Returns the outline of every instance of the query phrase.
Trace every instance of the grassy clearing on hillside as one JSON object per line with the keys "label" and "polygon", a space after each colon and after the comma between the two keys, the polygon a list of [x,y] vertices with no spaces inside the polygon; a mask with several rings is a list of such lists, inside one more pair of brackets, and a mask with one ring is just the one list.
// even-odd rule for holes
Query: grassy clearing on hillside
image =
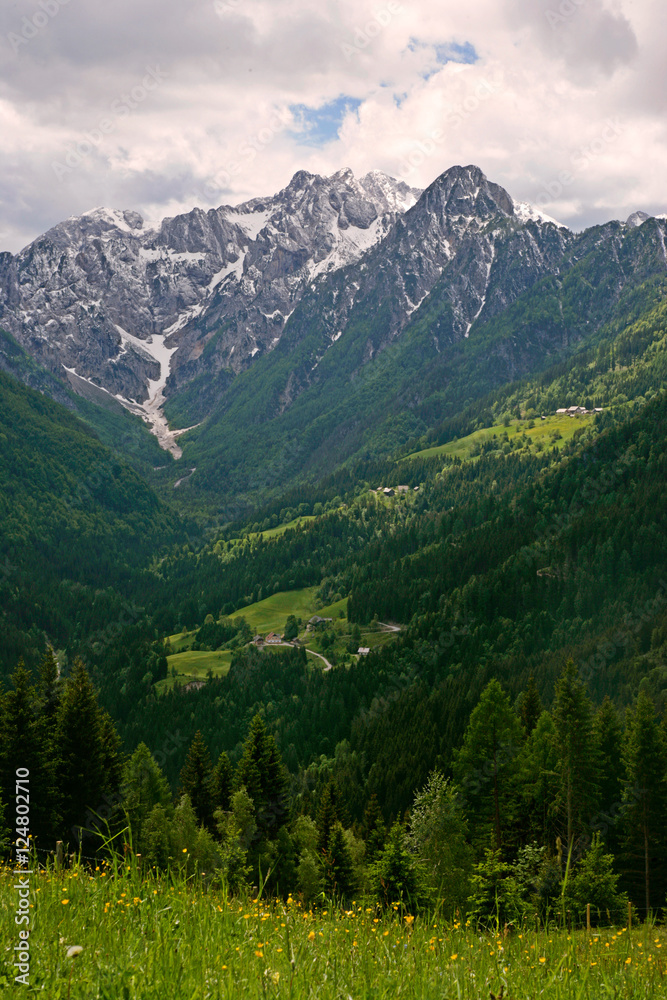
{"label": "grassy clearing on hillside", "polygon": [[243,616],[255,632],[260,633],[283,630],[288,616],[292,614],[306,620],[316,613],[314,609],[315,602],[316,586],[299,590],[278,592],[264,600],[240,609],[230,616],[232,619]]}
{"label": "grassy clearing on hillside", "polygon": [[[510,422],[509,426],[496,425],[478,430],[463,438],[411,454],[406,458],[429,458],[437,456],[455,456],[463,460],[471,458],[471,450],[492,438],[499,438],[506,432],[510,442],[518,435],[525,433],[533,447],[539,442],[546,448],[562,448],[566,442],[570,440],[578,429],[590,426],[593,416],[571,417],[562,416],[548,416],[544,420],[536,419],[532,428],[527,425],[532,421],[516,420]],[[551,436],[557,431],[561,436],[553,441]]]}
{"label": "grassy clearing on hillside", "polygon": [[310,523],[316,519],[315,515],[302,515],[285,524],[258,532],[251,533],[247,536],[252,539],[256,539],[261,537],[265,539],[275,538],[283,534],[289,529],[294,528],[302,524]]}
{"label": "grassy clearing on hillside", "polygon": [[328,606],[313,612],[323,618],[329,617],[336,620],[340,618],[347,619],[347,597],[346,597]]}
{"label": "grassy clearing on hillside", "polygon": [[[166,679],[158,682],[155,686],[157,693],[163,693],[178,684],[186,684],[191,680],[205,680],[210,669],[215,677],[226,675],[229,671],[231,663],[232,652],[228,650],[214,651],[190,651],[178,653],[167,657],[168,669],[168,675]],[[176,670],[176,675],[172,676],[172,670]]]}
{"label": "grassy clearing on hillside", "polygon": [[174,653],[179,653],[189,648],[191,644],[196,638],[196,630],[182,633],[177,633],[168,637],[172,649]]}
{"label": "grassy clearing on hillside", "polygon": [[[435,917],[415,917],[396,903],[387,913],[356,900],[347,909],[325,904],[320,910],[305,909],[299,902],[229,898],[222,891],[204,890],[198,880],[180,874],[143,876],[135,860],[94,871],[78,866],[64,872],[44,871],[31,876],[30,987],[14,983],[14,945],[18,943],[18,929],[11,918],[16,908],[15,876],[9,868],[0,869],[0,904],[5,930],[0,969],[0,994],[9,999],[39,994],[53,1000],[229,1000],[233,997],[339,1000],[343,998],[459,998],[467,1000],[502,996],[506,999],[603,1000],[619,997],[653,1000],[665,997],[667,932],[649,925],[590,933],[520,929],[509,936],[481,933],[459,922],[449,924]],[[82,949],[76,956],[66,957],[71,947]]]}

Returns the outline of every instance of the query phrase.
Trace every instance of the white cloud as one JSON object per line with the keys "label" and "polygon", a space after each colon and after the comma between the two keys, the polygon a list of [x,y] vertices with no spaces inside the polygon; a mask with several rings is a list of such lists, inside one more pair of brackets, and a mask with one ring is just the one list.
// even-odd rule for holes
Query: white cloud
{"label": "white cloud", "polygon": [[[629,214],[633,210],[666,211],[667,199],[663,178],[667,138],[665,120],[665,10],[660,0],[481,0],[473,4],[419,0],[361,0],[216,0],[186,0],[166,7],[163,0],[120,0],[112,5],[98,0],[20,0],[0,12],[0,249],[16,250],[61,219],[100,204],[137,209],[152,217],[273,193],[300,168],[327,174],[348,165],[357,173],[378,167],[423,187],[453,163],[475,163],[519,200],[541,201],[547,212],[575,227]],[[352,99],[336,138],[319,146],[300,143],[289,108],[330,106],[344,96]],[[87,138],[103,132],[73,171],[58,180],[52,168]],[[158,67],[167,77],[137,101],[147,67]],[[476,52],[476,62],[442,62],[446,55]],[[114,127],[99,130],[105,119]]]}

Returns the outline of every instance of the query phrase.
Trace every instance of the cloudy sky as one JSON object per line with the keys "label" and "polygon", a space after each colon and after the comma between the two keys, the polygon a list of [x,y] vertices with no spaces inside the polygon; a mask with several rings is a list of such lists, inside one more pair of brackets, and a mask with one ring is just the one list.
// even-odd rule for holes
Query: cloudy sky
{"label": "cloudy sky", "polygon": [[664,51],[667,21],[665,0],[298,0],[6,0],[0,13],[0,249],[15,252],[58,221],[100,205],[136,209],[153,220],[201,205],[206,208],[275,192],[299,169],[328,174],[348,165],[358,175],[376,167],[422,188],[450,165],[475,163],[518,199],[532,201],[575,229],[635,211],[667,212],[667,62]]}

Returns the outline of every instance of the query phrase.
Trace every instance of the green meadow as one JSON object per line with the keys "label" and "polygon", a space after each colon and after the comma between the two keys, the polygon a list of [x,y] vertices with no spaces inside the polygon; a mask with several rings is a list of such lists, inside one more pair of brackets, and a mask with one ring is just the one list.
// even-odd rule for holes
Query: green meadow
{"label": "green meadow", "polygon": [[403,998],[407,1000],[609,1000],[623,998],[654,1000],[665,997],[667,930],[647,924],[590,931],[521,926],[509,932],[478,928],[463,921],[447,922],[436,912],[415,915],[401,903],[382,909],[359,898],[344,906],[323,898],[317,907],[304,906],[297,898],[264,899],[253,896],[230,897],[189,870],[187,847],[168,875],[142,870],[133,856],[108,864],[76,865],[67,871],[41,870],[30,877],[31,909],[29,986],[14,983],[13,949],[19,937],[10,917],[16,906],[15,877],[9,868],[0,869],[0,906],[5,930],[0,957],[0,995],[10,1000],[39,995],[54,1000],[229,1000],[233,998],[347,1000]]}
{"label": "green meadow", "polygon": [[189,651],[172,654],[167,657],[168,669],[168,676],[154,685],[158,694],[163,693],[178,684],[184,685],[193,680],[205,680],[210,670],[214,676],[225,676],[230,669],[232,652],[228,650],[211,651]]}
{"label": "green meadow", "polygon": [[230,616],[232,619],[243,616],[256,633],[265,633],[269,631],[281,632],[284,628],[289,615],[303,618],[304,622],[316,613],[322,614],[315,611],[315,601],[316,587],[297,590],[279,592],[254,604],[243,607]]}
{"label": "green meadow", "polygon": [[539,445],[544,448],[561,448],[573,437],[577,430],[590,426],[593,416],[572,417],[558,415],[530,421],[526,420],[512,420],[507,427],[500,424],[478,430],[464,437],[439,446],[413,453],[406,458],[430,458],[438,456],[456,457],[462,460],[467,460],[475,457],[475,452],[486,442],[496,439],[499,449],[503,445],[505,432],[509,443],[525,434],[529,444],[533,446]]}

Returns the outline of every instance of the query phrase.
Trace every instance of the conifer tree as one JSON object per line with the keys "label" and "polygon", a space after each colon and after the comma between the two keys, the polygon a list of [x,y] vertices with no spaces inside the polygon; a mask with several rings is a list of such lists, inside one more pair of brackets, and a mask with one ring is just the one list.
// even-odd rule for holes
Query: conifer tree
{"label": "conifer tree", "polygon": [[339,820],[337,806],[337,796],[334,782],[330,780],[325,787],[321,797],[320,803],[317,815],[317,825],[319,833],[318,840],[318,851],[321,855],[327,848],[331,833],[336,824]]}
{"label": "conifer tree", "polygon": [[521,720],[525,731],[528,736],[532,733],[542,713],[542,704],[536,684],[533,676],[531,673],[521,705]]}
{"label": "conifer tree", "polygon": [[261,716],[257,714],[253,719],[244,747],[237,775],[237,784],[245,786],[255,806],[257,823],[259,834],[270,839],[274,837],[277,831],[286,821],[288,808],[287,797],[287,775],[273,736],[269,734]]}
{"label": "conifer tree", "polygon": [[654,705],[646,693],[641,690],[635,708],[629,713],[623,757],[626,768],[624,830],[625,864],[632,885],[643,887],[643,901],[647,912],[662,905],[665,899],[667,839],[664,834],[667,821],[667,751],[663,734],[656,718]]}
{"label": "conifer tree", "polygon": [[374,862],[383,849],[386,838],[386,827],[376,793],[373,793],[366,808],[364,817],[366,853],[366,857],[369,863]]}
{"label": "conifer tree", "polygon": [[607,695],[595,715],[593,723],[593,732],[597,748],[600,770],[599,784],[600,790],[599,808],[600,824],[606,841],[614,853],[618,852],[620,827],[619,821],[622,807],[623,781],[625,774],[622,756],[623,746],[623,726],[617,710]]}
{"label": "conifer tree", "polygon": [[76,658],[66,682],[57,717],[56,740],[58,759],[58,782],[62,800],[62,831],[66,839],[80,836],[79,828],[84,824],[88,809],[98,813],[105,807],[105,798],[117,791],[115,774],[107,772],[110,758],[110,735],[104,713],[99,708],[95,691],[82,659]]}
{"label": "conifer tree", "polygon": [[208,828],[213,830],[213,804],[211,792],[211,780],[213,769],[209,751],[202,735],[198,729],[186,757],[185,763],[180,773],[180,795],[187,795],[199,822]]}
{"label": "conifer tree", "polygon": [[384,848],[379,858],[370,868],[369,874],[372,891],[379,902],[386,906],[391,906],[394,902],[403,901],[413,912],[427,899],[426,876],[423,865],[407,847],[405,831],[398,821],[391,828]]}
{"label": "conifer tree", "polygon": [[123,800],[122,804],[127,816],[131,831],[135,849],[144,854],[148,846],[146,828],[149,817],[156,806],[160,806],[165,817],[170,818],[173,814],[172,798],[168,783],[145,743],[141,742],[124,767],[122,780]]}
{"label": "conifer tree", "polygon": [[347,846],[343,829],[340,823],[336,823],[331,831],[324,856],[325,878],[326,889],[331,896],[345,898],[353,892],[355,887],[353,864]]}
{"label": "conifer tree", "polygon": [[53,647],[49,645],[39,667],[39,694],[41,701],[41,711],[50,728],[55,726],[55,722],[61,698],[61,687],[58,664],[54,652]]}
{"label": "conifer tree", "polygon": [[214,810],[221,809],[228,812],[230,808],[234,780],[233,769],[227,754],[222,751],[211,774],[211,796]]}
{"label": "conifer tree", "polygon": [[554,742],[557,755],[557,772],[559,776],[559,788],[554,808],[564,823],[567,849],[571,846],[575,837],[583,832],[587,822],[593,817],[598,799],[599,764],[596,744],[593,733],[593,708],[575,665],[570,659],[566,665],[557,683],[552,714],[555,729]]}
{"label": "conifer tree", "polygon": [[527,740],[520,757],[520,780],[523,807],[520,821],[524,830],[524,840],[527,835],[546,843],[554,840],[554,804],[558,795],[558,761],[555,743],[555,725],[550,714],[544,710]]}
{"label": "conifer tree", "polygon": [[521,724],[499,682],[494,679],[487,685],[471,715],[462,746],[454,755],[454,775],[466,803],[473,837],[484,841],[490,834],[497,850],[502,849],[503,831],[510,827],[515,810],[517,758],[522,742]]}
{"label": "conifer tree", "polygon": [[2,768],[2,784],[0,794],[10,815],[16,792],[15,775],[17,768],[27,768],[29,773],[31,807],[30,818],[31,833],[43,848],[51,837],[55,836],[58,810],[58,797],[55,779],[54,758],[44,718],[40,714],[40,700],[29,673],[21,659],[11,678],[12,686],[4,698],[4,717],[0,737],[0,764]]}

